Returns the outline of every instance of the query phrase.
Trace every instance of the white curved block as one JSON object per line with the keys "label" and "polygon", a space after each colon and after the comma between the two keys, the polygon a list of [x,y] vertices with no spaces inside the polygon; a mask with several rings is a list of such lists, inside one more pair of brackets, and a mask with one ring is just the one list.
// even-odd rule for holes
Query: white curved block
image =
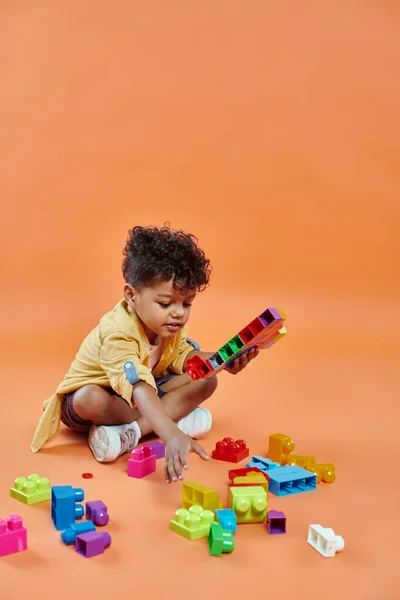
{"label": "white curved block", "polygon": [[326,557],[334,557],[336,553],[344,549],[344,539],[340,536],[335,535],[335,532],[330,528],[325,528],[318,524],[310,525],[307,540],[307,542],[323,556]]}

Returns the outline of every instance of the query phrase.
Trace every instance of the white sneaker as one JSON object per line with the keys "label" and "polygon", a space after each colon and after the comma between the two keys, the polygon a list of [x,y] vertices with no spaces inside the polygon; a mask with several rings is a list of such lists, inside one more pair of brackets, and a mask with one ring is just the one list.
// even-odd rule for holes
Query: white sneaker
{"label": "white sneaker", "polygon": [[185,417],[178,421],[177,425],[181,431],[193,438],[196,439],[200,438],[210,431],[212,424],[212,416],[209,410],[201,407],[198,407]]}
{"label": "white sneaker", "polygon": [[135,448],[140,440],[141,434],[139,426],[135,421],[131,423],[117,426],[100,426],[92,425],[89,434],[88,442],[95,458],[99,462],[109,462],[113,461],[121,455]]}

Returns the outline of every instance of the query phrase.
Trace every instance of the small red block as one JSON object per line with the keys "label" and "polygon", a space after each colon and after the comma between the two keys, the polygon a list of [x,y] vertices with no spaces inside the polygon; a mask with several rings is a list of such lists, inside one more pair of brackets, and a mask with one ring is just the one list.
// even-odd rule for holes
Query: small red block
{"label": "small red block", "polygon": [[243,460],[249,456],[249,449],[247,448],[245,440],[233,440],[233,438],[226,437],[221,441],[217,442],[216,446],[212,453],[212,458],[228,462],[237,463]]}

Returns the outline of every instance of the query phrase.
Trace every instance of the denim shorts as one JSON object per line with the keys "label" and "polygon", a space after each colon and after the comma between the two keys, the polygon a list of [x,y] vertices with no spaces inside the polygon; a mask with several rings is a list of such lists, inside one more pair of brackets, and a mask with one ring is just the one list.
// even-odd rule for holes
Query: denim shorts
{"label": "denim shorts", "polygon": [[[75,431],[81,433],[88,433],[92,424],[91,421],[84,420],[79,417],[73,407],[73,396],[77,390],[67,393],[63,396],[61,410],[61,420],[66,426]],[[161,389],[161,386],[178,374],[169,372],[165,375],[155,380],[156,383],[158,396],[161,398],[167,393]],[[105,388],[109,393],[116,395],[114,389],[110,388]]]}

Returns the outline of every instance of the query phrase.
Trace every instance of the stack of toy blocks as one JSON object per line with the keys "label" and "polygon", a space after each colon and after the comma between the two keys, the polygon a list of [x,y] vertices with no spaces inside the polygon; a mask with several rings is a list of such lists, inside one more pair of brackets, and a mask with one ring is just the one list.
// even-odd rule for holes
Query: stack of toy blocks
{"label": "stack of toy blocks", "polygon": [[188,360],[186,366],[186,373],[194,380],[203,379],[218,373],[223,369],[232,364],[234,360],[249,350],[254,347],[261,349],[269,348],[286,334],[286,329],[282,326],[286,317],[285,313],[274,308],[268,308],[260,315],[244,328],[233,338],[208,359],[204,360],[198,356],[196,356]]}
{"label": "stack of toy blocks", "polygon": [[88,520],[76,524],[76,520],[81,520],[85,513],[83,505],[81,503],[84,499],[84,493],[83,489],[70,486],[52,486],[52,520],[57,530],[62,530],[61,537],[62,541],[66,544],[74,544],[76,552],[86,557],[91,557],[103,553],[105,549],[109,547],[111,543],[111,536],[106,532],[100,533],[96,531],[96,524],[100,526],[107,524],[109,519],[107,508],[101,501],[96,501],[88,502],[86,506],[86,516]]}
{"label": "stack of toy blocks", "polygon": [[[296,472],[299,476],[306,471],[314,475],[316,484],[321,482],[330,483],[334,482],[336,478],[335,468],[333,464],[328,463],[324,464],[317,464],[315,456],[308,456],[293,454],[295,443],[288,435],[278,433],[269,436],[269,448],[268,455],[270,460],[278,464],[282,467],[284,466],[292,468],[292,474]],[[289,471],[286,471],[286,475],[289,475]]]}
{"label": "stack of toy blocks", "polygon": [[142,478],[156,471],[156,455],[152,446],[147,444],[135,449],[131,453],[131,458],[128,459],[128,476],[136,478]]}

